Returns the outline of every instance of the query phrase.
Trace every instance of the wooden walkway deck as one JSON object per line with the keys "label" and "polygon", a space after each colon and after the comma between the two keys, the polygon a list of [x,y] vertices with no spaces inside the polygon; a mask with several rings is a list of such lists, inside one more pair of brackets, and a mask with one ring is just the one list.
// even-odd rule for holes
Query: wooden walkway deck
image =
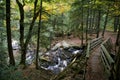
{"label": "wooden walkway deck", "polygon": [[86,79],[84,80],[109,80],[107,79],[106,79],[104,71],[103,66],[101,62],[100,56],[99,47],[98,47],[96,48],[94,49],[96,50],[93,50],[88,61],[87,71],[86,75]]}

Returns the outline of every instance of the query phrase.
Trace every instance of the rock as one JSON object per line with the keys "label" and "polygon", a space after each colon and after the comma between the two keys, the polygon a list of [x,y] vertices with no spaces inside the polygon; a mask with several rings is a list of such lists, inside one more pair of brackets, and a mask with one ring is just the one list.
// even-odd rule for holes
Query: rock
{"label": "rock", "polygon": [[65,48],[70,47],[70,43],[69,45],[66,41],[62,41],[62,45],[64,49]]}
{"label": "rock", "polygon": [[13,40],[12,38],[12,46],[13,50],[19,50],[20,49],[19,42],[17,40]]}
{"label": "rock", "polygon": [[67,42],[63,40],[63,41],[56,44],[51,50],[55,50],[61,47],[64,48],[70,47],[71,45],[67,43]]}
{"label": "rock", "polygon": [[[83,50],[78,47],[72,47],[65,42],[63,40],[61,43],[57,43],[51,50],[43,54],[40,58],[41,62],[40,60],[41,68],[42,68],[46,70],[50,70],[54,72],[53,73],[57,74],[62,71],[63,71],[66,66],[67,68],[67,66],[71,61],[75,55],[73,54],[77,54],[82,52]],[[74,64],[75,67],[77,64]]]}

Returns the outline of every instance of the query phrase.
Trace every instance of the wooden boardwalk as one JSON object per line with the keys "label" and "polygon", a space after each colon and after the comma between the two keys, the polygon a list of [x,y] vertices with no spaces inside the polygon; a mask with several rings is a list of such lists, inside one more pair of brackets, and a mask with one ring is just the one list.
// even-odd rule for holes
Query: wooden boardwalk
{"label": "wooden boardwalk", "polygon": [[101,62],[100,56],[99,47],[97,47],[96,49],[95,47],[95,51],[94,49],[91,54],[89,60],[88,58],[88,62],[87,65],[88,63],[87,67],[86,78],[85,80],[107,80],[105,76],[105,75],[102,63]]}

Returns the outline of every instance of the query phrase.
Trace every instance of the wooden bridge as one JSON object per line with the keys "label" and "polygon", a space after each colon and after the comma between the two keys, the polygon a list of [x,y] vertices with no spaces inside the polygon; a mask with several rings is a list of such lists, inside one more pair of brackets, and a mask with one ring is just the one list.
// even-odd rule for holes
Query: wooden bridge
{"label": "wooden bridge", "polygon": [[87,47],[87,48],[83,53],[83,55],[76,55],[73,60],[67,67],[65,70],[57,75],[56,75],[49,80],[112,80],[116,77],[114,77],[115,73],[115,65],[114,67],[115,61],[115,53],[112,46],[113,45],[111,39],[109,38],[104,41],[102,37],[98,37],[100,38],[96,38],[88,42]]}
{"label": "wooden bridge", "polygon": [[114,62],[115,58],[115,51],[114,51],[112,46],[113,46],[111,39],[112,38],[109,38],[104,41],[103,41],[102,37],[98,38],[97,38],[89,42],[87,47],[86,58],[86,69],[85,67],[86,71],[85,69],[86,74],[85,75],[85,79],[83,80],[114,80],[115,78],[115,65],[114,67],[115,60]]}

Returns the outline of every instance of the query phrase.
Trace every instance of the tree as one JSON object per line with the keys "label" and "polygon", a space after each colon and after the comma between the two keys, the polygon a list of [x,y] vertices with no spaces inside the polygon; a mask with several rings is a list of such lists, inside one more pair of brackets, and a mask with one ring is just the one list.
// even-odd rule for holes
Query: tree
{"label": "tree", "polygon": [[94,33],[93,29],[94,31],[93,27],[94,28],[93,24],[94,26],[95,13],[95,9],[94,8],[95,4],[95,0],[92,2],[92,0],[90,0],[89,5],[89,11],[90,9],[89,14],[89,19],[88,17],[89,21],[89,24],[88,29],[90,34]]}
{"label": "tree", "polygon": [[[30,26],[28,32],[26,40],[24,37],[24,8],[23,10],[24,4],[25,6],[24,0],[23,1],[23,6],[22,3],[21,4],[19,0],[16,0],[17,3],[19,7],[20,13],[20,19],[21,17],[20,22],[20,36],[21,34],[20,41],[21,46],[20,44],[21,47],[21,50],[22,54],[21,55],[21,59],[20,64],[21,64],[25,65],[26,63],[26,53],[29,42],[32,36],[34,24],[36,19],[37,18],[40,11],[39,9],[38,12],[36,8],[37,6],[37,1],[34,2],[34,13],[33,18],[30,24]],[[37,12],[36,13],[36,11],[37,11]],[[24,40],[25,40],[25,41],[24,42]]]}
{"label": "tree", "polygon": [[8,50],[9,55],[10,61],[9,59],[10,65],[14,66],[15,64],[15,62],[13,54],[12,45],[11,34],[11,30],[10,26],[11,28],[10,23],[10,0],[6,0],[6,24],[7,32],[7,36]]}
{"label": "tree", "polygon": [[82,29],[81,38],[81,46],[83,46],[83,42],[84,36],[83,38],[84,34],[83,21],[84,17],[83,16],[84,12],[83,11],[83,4],[84,6],[83,2],[83,0],[81,6],[82,4],[81,8],[82,6],[81,13],[81,20],[82,18],[81,23],[81,31]]}
{"label": "tree", "polygon": [[114,19],[114,32],[118,32],[117,31],[119,24],[119,16],[115,16]]}
{"label": "tree", "polygon": [[[24,8],[23,10],[24,4],[25,6],[24,0],[23,0],[23,4],[18,1],[20,0],[16,0],[17,3],[19,7],[20,15],[20,21],[19,19],[20,27],[20,43],[21,49],[21,53],[23,56],[24,46]],[[24,60],[23,57],[20,58]],[[23,61],[19,62],[22,63],[22,62]]]}
{"label": "tree", "polygon": [[90,10],[89,5],[89,0],[88,3],[86,4],[88,4],[86,12],[87,13],[86,18],[86,44],[88,40],[88,33],[89,21],[89,17],[90,13],[89,15]]}
{"label": "tree", "polygon": [[119,25],[119,21],[120,11],[120,2],[117,0],[114,1],[114,7],[113,5],[114,10],[113,15],[114,13],[114,32],[118,32],[117,31]]}
{"label": "tree", "polygon": [[[76,0],[75,1],[72,5],[72,7],[70,15],[70,23],[73,29],[73,30],[78,37],[81,38],[81,46],[83,46],[83,37],[84,29],[83,31],[84,27],[84,16],[83,18],[84,9],[83,4],[84,6],[84,1],[82,0],[83,1]],[[81,4],[80,5],[80,3],[81,3]],[[80,14],[81,14],[81,15],[80,16]]]}
{"label": "tree", "polygon": [[42,0],[41,0],[40,4],[40,8],[39,19],[38,29],[38,33],[36,34],[38,34],[37,38],[38,36],[37,41],[37,45],[36,58],[36,68],[37,70],[39,66],[38,65],[38,56],[39,52],[40,40],[40,30],[42,22],[41,18],[42,20],[41,15],[42,17]]}
{"label": "tree", "polygon": [[120,80],[120,75],[119,77],[120,73],[120,46],[119,44],[119,49],[117,55],[116,68],[116,79],[114,80]]}
{"label": "tree", "polygon": [[98,10],[98,18],[96,26],[97,26],[97,34],[96,38],[100,37],[99,36],[100,28],[100,22],[101,16],[101,12],[102,11]]}
{"label": "tree", "polygon": [[119,23],[119,28],[116,40],[116,46],[119,46],[120,44],[120,25]]}

